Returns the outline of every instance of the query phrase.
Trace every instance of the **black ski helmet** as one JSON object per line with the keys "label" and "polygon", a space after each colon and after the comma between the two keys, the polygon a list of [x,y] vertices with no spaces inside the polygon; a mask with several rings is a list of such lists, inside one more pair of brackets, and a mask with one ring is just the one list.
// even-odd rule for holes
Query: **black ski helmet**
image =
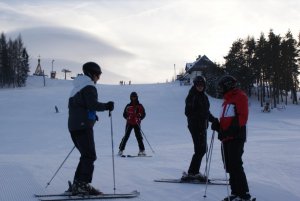
{"label": "black ski helmet", "polygon": [[131,92],[130,97],[130,99],[133,97],[137,98],[134,100],[138,100],[138,96],[136,92],[132,91],[134,92]]}
{"label": "black ski helmet", "polygon": [[230,75],[225,75],[221,77],[218,83],[218,91],[223,94],[224,94],[230,90],[236,88],[237,86],[237,79],[234,77]]}
{"label": "black ski helmet", "polygon": [[84,64],[82,68],[84,74],[90,77],[91,78],[93,78],[94,75],[99,76],[102,72],[100,66],[94,62],[88,62]]}
{"label": "black ski helmet", "polygon": [[138,97],[137,93],[135,92],[131,92],[130,97]]}
{"label": "black ski helmet", "polygon": [[206,84],[206,79],[202,76],[196,76],[193,81],[193,83],[195,86],[199,84],[200,83],[202,83],[205,88]]}

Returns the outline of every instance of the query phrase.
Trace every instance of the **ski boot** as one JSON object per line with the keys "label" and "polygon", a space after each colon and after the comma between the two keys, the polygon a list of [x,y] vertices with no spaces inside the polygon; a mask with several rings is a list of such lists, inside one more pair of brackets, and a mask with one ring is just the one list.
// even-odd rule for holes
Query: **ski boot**
{"label": "ski boot", "polygon": [[120,150],[119,149],[118,156],[122,156],[123,154],[123,152],[124,151]]}
{"label": "ski boot", "polygon": [[181,178],[181,180],[186,181],[194,181],[196,180],[201,182],[205,182],[207,181],[207,177],[206,176],[201,174],[202,173],[197,173],[195,174],[183,172],[183,174]]}
{"label": "ski boot", "polygon": [[138,156],[146,156],[145,150],[140,150],[138,154]]}
{"label": "ski boot", "polygon": [[228,197],[228,196],[223,199],[222,201],[238,201],[235,199],[239,199],[240,198],[236,195],[233,194],[231,195]]}
{"label": "ski boot", "polygon": [[72,195],[72,185],[71,181],[68,181],[68,187],[69,185],[68,189],[63,193],[67,195]]}
{"label": "ski boot", "polygon": [[75,180],[72,186],[72,195],[99,195],[103,194],[102,192],[97,189],[96,189],[91,185],[89,183]]}
{"label": "ski boot", "polygon": [[248,193],[246,193],[246,194],[242,196],[238,196],[233,194],[228,197],[226,197],[221,201],[253,201],[257,200],[255,198],[251,198],[251,195]]}

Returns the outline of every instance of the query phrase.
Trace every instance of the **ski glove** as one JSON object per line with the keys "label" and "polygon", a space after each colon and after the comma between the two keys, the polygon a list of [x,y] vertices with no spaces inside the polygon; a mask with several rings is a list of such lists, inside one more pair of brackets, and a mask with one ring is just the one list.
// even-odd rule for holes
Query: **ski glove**
{"label": "ski glove", "polygon": [[220,124],[218,119],[216,118],[215,118],[212,123],[211,126],[211,130],[219,132],[220,128]]}
{"label": "ski glove", "polygon": [[110,102],[107,102],[105,106],[106,108],[106,110],[113,111],[114,109],[114,102],[112,101],[108,101]]}
{"label": "ski glove", "polygon": [[246,127],[245,125],[240,127],[235,127],[231,126],[225,131],[220,131],[218,134],[218,138],[220,141],[232,139],[237,139],[246,140]]}

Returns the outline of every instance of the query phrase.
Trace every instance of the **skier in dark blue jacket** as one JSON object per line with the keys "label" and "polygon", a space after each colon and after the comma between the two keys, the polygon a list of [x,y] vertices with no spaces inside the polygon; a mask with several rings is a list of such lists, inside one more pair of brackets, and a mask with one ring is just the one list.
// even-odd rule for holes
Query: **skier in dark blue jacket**
{"label": "skier in dark blue jacket", "polygon": [[114,108],[114,102],[110,101],[106,103],[98,102],[98,93],[95,84],[100,79],[101,69],[99,65],[93,62],[88,62],[83,65],[83,71],[84,75],[76,77],[74,81],[74,86],[70,96],[68,105],[69,109],[68,128],[70,132],[72,140],[75,146],[79,151],[81,155],[75,174],[73,184],[69,190],[74,195],[79,194],[96,195],[103,194],[91,185],[94,168],[94,162],[96,159],[96,153],[94,139],[93,127],[98,118],[95,111],[103,111],[107,110],[112,111]]}

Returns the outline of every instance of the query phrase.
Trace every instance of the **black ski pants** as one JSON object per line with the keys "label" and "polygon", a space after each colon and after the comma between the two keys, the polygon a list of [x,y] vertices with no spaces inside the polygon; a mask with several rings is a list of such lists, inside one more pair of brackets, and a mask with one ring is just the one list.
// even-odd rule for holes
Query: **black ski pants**
{"label": "black ski pants", "polygon": [[127,142],[130,136],[132,129],[134,129],[135,135],[138,143],[139,149],[140,151],[144,151],[145,149],[143,141],[143,136],[142,138],[141,130],[139,125],[131,125],[127,123],[126,126],[125,130],[125,134],[119,146],[119,150],[123,151],[125,149],[126,145]]}
{"label": "black ski pants", "polygon": [[72,140],[75,146],[81,154],[79,162],[75,173],[74,180],[83,181],[81,182],[91,183],[92,181],[93,174],[94,168],[94,162],[96,159],[96,153],[94,139],[93,129],[89,127],[89,129],[82,130],[70,131]]}
{"label": "black ski pants", "polygon": [[229,181],[231,188],[231,193],[239,196],[242,197],[249,191],[247,180],[244,170],[243,165],[242,156],[244,152],[244,141],[239,139],[235,139],[222,143],[222,144],[224,151],[223,161],[225,164],[226,171],[229,173]]}
{"label": "black ski pants", "polygon": [[205,154],[207,150],[206,134],[206,130],[200,129],[194,126],[190,126],[190,124],[188,127],[192,137],[194,148],[194,152],[188,171],[189,174],[197,174],[199,173],[202,159]]}

